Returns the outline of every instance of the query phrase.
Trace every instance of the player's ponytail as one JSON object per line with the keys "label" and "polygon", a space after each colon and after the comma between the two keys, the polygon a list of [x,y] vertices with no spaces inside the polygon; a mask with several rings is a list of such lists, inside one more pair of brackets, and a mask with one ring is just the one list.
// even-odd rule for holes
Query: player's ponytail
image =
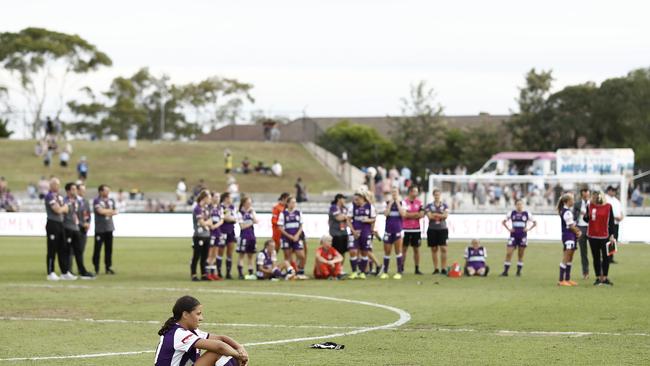
{"label": "player's ponytail", "polygon": [[557,212],[561,214],[563,208],[567,202],[571,199],[571,195],[568,193],[566,193],[562,195],[558,202],[557,207]]}
{"label": "player's ponytail", "polygon": [[187,295],[178,299],[175,304],[172,310],[173,316],[167,319],[161,328],[158,332],[158,335],[162,336],[176,323],[180,320],[184,312],[192,312],[196,307],[200,305],[199,300],[191,296]]}
{"label": "player's ponytail", "polygon": [[241,212],[243,207],[246,202],[247,201],[251,199],[249,196],[243,195],[243,197],[241,199],[239,206],[239,211]]}

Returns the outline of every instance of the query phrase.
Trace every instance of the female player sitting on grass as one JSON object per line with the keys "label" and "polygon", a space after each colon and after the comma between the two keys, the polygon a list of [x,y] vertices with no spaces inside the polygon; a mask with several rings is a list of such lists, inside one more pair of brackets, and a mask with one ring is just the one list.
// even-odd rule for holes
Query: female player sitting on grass
{"label": "female player sitting on grass", "polygon": [[[246,366],[249,360],[247,352],[243,346],[229,337],[206,333],[197,328],[203,319],[202,306],[196,298],[189,296],[183,296],[177,300],[172,310],[173,316],[169,318],[158,332],[160,336],[160,342],[156,350],[155,361],[155,366],[178,366],[190,364],[197,366]],[[200,350],[206,351],[201,355]]]}
{"label": "female player sitting on grass", "polygon": [[282,278],[289,280],[296,278],[295,272],[289,262],[285,260],[279,264],[277,262],[277,255],[275,249],[275,244],[274,240],[266,240],[263,250],[258,253],[257,260],[257,279],[262,280],[278,280]]}
{"label": "female player sitting on grass", "polygon": [[468,276],[486,276],[489,272],[489,266],[486,265],[487,252],[486,248],[482,247],[478,239],[474,239],[471,241],[471,245],[466,248],[464,253],[464,257],[466,261],[465,266],[465,274]]}
{"label": "female player sitting on grass", "polygon": [[561,219],[561,223],[563,251],[563,258],[560,265],[558,286],[577,286],[578,283],[570,280],[570,276],[573,256],[576,249],[576,244],[577,240],[582,234],[580,230],[576,225],[576,222],[573,216],[572,210],[574,203],[574,199],[573,195],[569,193],[565,193],[559,200],[557,208]]}

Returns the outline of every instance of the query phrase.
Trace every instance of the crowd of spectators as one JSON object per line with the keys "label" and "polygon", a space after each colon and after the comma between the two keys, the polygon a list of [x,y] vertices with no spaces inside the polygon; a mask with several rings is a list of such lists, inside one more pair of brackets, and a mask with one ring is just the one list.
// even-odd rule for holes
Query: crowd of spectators
{"label": "crowd of spectators", "polygon": [[18,201],[11,192],[10,188],[8,187],[8,183],[4,177],[0,177],[0,211],[11,212],[15,212],[19,210],[19,203]]}

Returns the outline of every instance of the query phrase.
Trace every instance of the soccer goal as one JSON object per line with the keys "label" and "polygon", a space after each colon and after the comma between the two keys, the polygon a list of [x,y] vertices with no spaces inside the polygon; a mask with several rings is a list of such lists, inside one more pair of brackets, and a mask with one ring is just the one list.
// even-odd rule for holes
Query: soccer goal
{"label": "soccer goal", "polygon": [[482,213],[504,212],[514,206],[514,200],[521,198],[530,207],[541,213],[554,213],[558,198],[563,192],[573,192],[577,195],[581,187],[586,186],[591,190],[599,190],[604,192],[609,185],[617,187],[624,214],[626,210],[628,179],[623,175],[478,175],[429,175],[427,202],[431,202],[434,189],[441,190],[444,199],[455,212]]}

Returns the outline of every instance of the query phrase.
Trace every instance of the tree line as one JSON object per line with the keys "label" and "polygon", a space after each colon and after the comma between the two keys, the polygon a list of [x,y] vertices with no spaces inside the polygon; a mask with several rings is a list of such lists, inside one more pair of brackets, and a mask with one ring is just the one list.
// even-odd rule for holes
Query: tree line
{"label": "tree line", "polygon": [[[76,90],[80,100],[66,100],[72,79],[81,80],[88,74],[112,65],[112,59],[94,45],[77,35],[67,34],[40,28],[27,28],[17,32],[0,32],[0,76],[6,76],[4,84],[0,84],[0,136],[8,137],[12,132],[8,130],[8,115],[18,120],[30,134],[32,138],[36,138],[45,118],[44,107],[58,104],[52,117],[62,120],[64,129],[74,133],[92,134],[100,138],[106,135],[116,135],[124,139],[129,128],[136,127],[140,138],[151,139],[160,138],[166,133],[176,138],[193,138],[203,130],[225,123],[237,121],[245,103],[255,102],[250,92],[253,86],[235,79],[213,76],[194,83],[182,84],[171,83],[168,75],[155,76],[145,67],[130,76],[121,76],[114,78],[107,90],[95,91],[86,86]],[[25,109],[18,114],[18,104]]]}
{"label": "tree line", "polygon": [[551,92],[553,81],[552,71],[531,69],[525,76],[525,83],[519,90],[518,102],[519,111],[499,125],[479,125],[467,128],[461,128],[445,124],[444,107],[436,102],[434,90],[423,81],[411,87],[410,95],[402,100],[402,116],[390,117],[392,126],[390,136],[382,136],[373,127],[352,124],[348,121],[342,121],[328,129],[319,139],[319,143],[332,152],[339,155],[346,151],[352,164],[357,166],[390,165],[407,165],[418,175],[424,176],[427,170],[432,171],[453,169],[458,165],[466,165],[470,172],[476,170],[494,154],[500,151],[554,151],[560,148],[631,148],[635,151],[637,168],[645,169],[650,168],[650,74],[650,68],[632,70],[626,76],[607,79],[599,85],[592,82],[568,86],[556,92]]}

